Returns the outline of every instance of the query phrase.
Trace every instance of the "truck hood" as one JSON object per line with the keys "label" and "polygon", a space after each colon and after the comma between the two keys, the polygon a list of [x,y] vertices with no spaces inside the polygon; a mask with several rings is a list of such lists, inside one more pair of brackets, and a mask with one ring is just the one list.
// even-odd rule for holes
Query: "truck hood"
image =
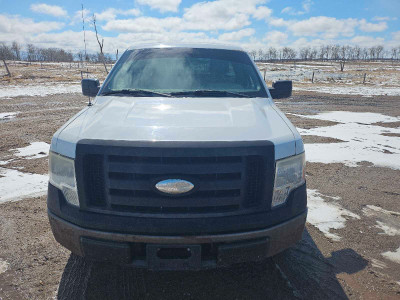
{"label": "truck hood", "polygon": [[268,99],[254,98],[171,98],[102,96],[104,97],[97,97],[94,105],[84,110],[69,121],[64,127],[59,130],[58,135],[52,143],[52,150],[64,155],[74,158],[75,154],[76,143],[82,139],[116,140],[135,141],[244,141],[267,140],[272,141],[275,145],[276,159],[296,154],[296,149],[294,134],[285,121]]}

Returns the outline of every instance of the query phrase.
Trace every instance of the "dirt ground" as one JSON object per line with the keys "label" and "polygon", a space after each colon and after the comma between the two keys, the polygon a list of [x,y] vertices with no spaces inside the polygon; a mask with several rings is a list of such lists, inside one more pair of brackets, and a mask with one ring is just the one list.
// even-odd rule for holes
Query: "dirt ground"
{"label": "dirt ground", "polygon": [[[238,265],[225,269],[197,272],[165,272],[157,273],[87,262],[70,254],[55,242],[52,236],[46,213],[46,196],[32,198],[0,204],[0,299],[55,299],[59,288],[71,299],[192,299],[400,299],[400,265],[381,256],[384,251],[395,251],[400,245],[400,235],[385,235],[375,226],[377,220],[383,216],[365,216],[363,210],[369,204],[399,213],[400,193],[400,171],[387,168],[376,167],[366,162],[351,168],[340,163],[331,164],[307,163],[307,187],[328,196],[340,197],[340,206],[360,216],[360,219],[348,219],[345,227],[334,231],[343,238],[339,241],[333,241],[311,224],[307,224],[302,241],[292,248],[262,263]],[[50,143],[53,133],[74,114],[86,105],[87,100],[79,94],[57,94],[59,95],[29,97],[23,96],[0,100],[0,112],[20,112],[15,118],[0,121],[0,161],[8,161],[11,155],[10,149],[26,146],[35,141]],[[327,111],[375,112],[391,116],[400,116],[400,97],[378,96],[367,98],[355,96],[320,94],[308,92],[295,92],[292,98],[278,101],[277,105],[286,113],[309,115]],[[38,174],[47,174],[47,158],[29,159],[20,158],[9,162],[0,167]],[[299,128],[311,128],[336,124],[334,122],[303,118],[288,114],[289,119]],[[305,143],[332,143],[340,140],[315,136],[305,136]],[[389,215],[389,221],[400,224],[400,214]],[[384,123],[385,126],[398,127],[399,123]],[[75,282],[80,288],[75,291],[71,282]]]}

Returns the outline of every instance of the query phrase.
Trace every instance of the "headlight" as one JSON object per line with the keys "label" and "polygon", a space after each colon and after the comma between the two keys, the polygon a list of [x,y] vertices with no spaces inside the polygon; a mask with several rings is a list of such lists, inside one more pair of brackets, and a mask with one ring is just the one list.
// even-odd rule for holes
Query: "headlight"
{"label": "headlight", "polygon": [[49,182],[62,191],[65,198],[67,202],[78,207],[79,203],[76,184],[74,164],[74,160],[55,153],[50,151],[49,158]]}
{"label": "headlight", "polygon": [[272,202],[272,207],[274,207],[285,203],[290,192],[294,189],[305,183],[305,155],[304,153],[284,159],[283,159],[276,162],[275,180],[274,187],[273,197]]}

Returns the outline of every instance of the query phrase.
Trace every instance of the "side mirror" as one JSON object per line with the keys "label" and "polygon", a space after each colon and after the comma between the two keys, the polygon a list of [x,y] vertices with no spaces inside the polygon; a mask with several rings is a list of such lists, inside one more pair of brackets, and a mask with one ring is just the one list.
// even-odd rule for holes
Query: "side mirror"
{"label": "side mirror", "polygon": [[82,94],[85,96],[91,97],[95,97],[97,94],[100,88],[100,84],[98,79],[82,79],[81,83],[82,89]]}
{"label": "side mirror", "polygon": [[292,81],[286,80],[284,81],[277,81],[272,84],[272,88],[269,88],[269,91],[273,99],[278,99],[287,98],[291,96],[292,94]]}

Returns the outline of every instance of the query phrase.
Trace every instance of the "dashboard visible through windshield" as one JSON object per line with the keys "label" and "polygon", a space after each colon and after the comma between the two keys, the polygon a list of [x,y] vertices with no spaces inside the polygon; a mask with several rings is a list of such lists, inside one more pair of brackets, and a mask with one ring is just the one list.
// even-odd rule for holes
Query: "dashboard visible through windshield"
{"label": "dashboard visible through windshield", "polygon": [[193,48],[155,48],[148,49],[129,50],[125,52],[103,85],[100,95],[127,95],[145,97],[157,96],[176,97],[268,97],[261,80],[250,58],[245,52],[232,50]]}

